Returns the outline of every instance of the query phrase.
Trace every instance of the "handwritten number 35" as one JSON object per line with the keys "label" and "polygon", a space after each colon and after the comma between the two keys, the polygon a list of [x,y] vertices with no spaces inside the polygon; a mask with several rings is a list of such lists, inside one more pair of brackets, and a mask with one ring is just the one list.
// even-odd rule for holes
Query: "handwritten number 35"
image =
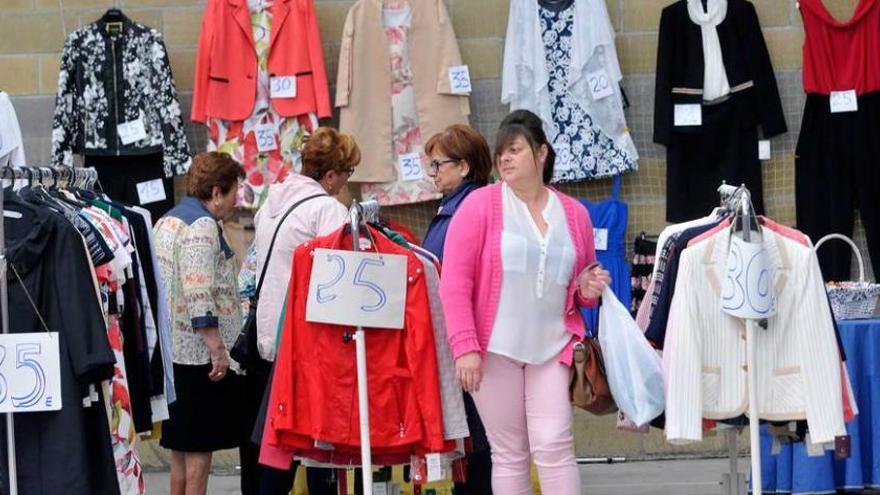
{"label": "handwritten number 35", "polygon": [[[354,275],[352,284],[357,287],[363,287],[369,290],[375,295],[377,300],[375,304],[365,304],[360,307],[361,310],[367,312],[376,312],[381,310],[387,303],[387,296],[383,289],[374,283],[364,279],[364,272],[370,266],[376,266],[380,267],[384,266],[384,261],[380,259],[371,259],[365,258],[360,261]],[[318,303],[323,304],[329,303],[337,298],[336,294],[330,293],[330,290],[340,282],[345,274],[346,268],[345,260],[341,256],[334,254],[329,254],[327,258],[328,262],[333,262],[336,266],[336,272],[333,277],[329,282],[317,284],[316,297]]]}
{"label": "handwritten number 35", "polygon": [[[12,403],[15,408],[28,408],[37,404],[42,398],[46,389],[46,375],[40,363],[29,356],[38,356],[41,351],[41,346],[37,343],[22,343],[16,345],[16,370],[25,367],[30,369],[34,375],[34,385],[30,392],[22,396],[12,396]],[[3,403],[7,399],[9,390],[6,376],[0,375],[0,403]],[[7,356],[7,351],[5,346],[0,346],[0,364],[1,366]]]}

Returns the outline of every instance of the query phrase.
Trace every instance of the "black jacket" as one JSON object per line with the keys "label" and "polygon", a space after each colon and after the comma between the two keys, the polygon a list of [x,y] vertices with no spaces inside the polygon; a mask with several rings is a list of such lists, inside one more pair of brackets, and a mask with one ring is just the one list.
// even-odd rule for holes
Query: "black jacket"
{"label": "black jacket", "polygon": [[[726,17],[717,27],[724,65],[731,90],[731,97],[737,99],[741,126],[748,128],[761,124],[765,138],[787,132],[786,125],[773,68],[754,6],[748,0],[728,0]],[[687,0],[680,0],[662,10],[659,37],[655,89],[654,142],[666,145],[670,143],[672,132],[699,132],[699,128],[674,128],[674,104],[702,103],[704,67],[701,27],[689,19]]]}
{"label": "black jacket", "polygon": [[[73,166],[73,154],[106,155],[139,155],[163,152],[165,177],[186,173],[190,163],[190,156],[179,102],[165,45],[159,32],[125,18],[120,35],[110,36],[102,20],[81,27],[68,36],[62,54],[52,136],[52,166]],[[125,145],[118,136],[117,125],[142,119],[147,138]]]}

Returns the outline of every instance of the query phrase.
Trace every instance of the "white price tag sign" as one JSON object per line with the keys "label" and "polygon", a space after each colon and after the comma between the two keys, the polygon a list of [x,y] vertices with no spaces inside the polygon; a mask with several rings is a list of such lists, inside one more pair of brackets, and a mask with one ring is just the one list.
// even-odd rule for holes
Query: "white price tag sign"
{"label": "white price tag sign", "polygon": [[702,124],[701,104],[676,104],[674,107],[674,126],[701,126]]}
{"label": "white price tag sign", "polygon": [[407,260],[405,256],[324,249],[315,249],[306,310],[306,320],[310,322],[392,329],[403,329],[407,276]]}
{"label": "white price tag sign", "polygon": [[137,120],[123,123],[118,125],[117,128],[118,135],[123,145],[128,145],[132,143],[140,141],[147,138],[144,124],[142,119],[138,118]]}
{"label": "white price tag sign", "polygon": [[402,181],[415,181],[423,179],[425,175],[422,166],[420,153],[407,153],[398,157],[399,167]]}
{"label": "white price tag sign", "polygon": [[137,183],[136,186],[139,198],[140,205],[145,205],[166,200],[167,198],[163,180],[159,178],[153,180]]}
{"label": "white price tag sign", "polygon": [[602,228],[593,228],[594,240],[594,246],[595,250],[604,251],[608,249],[608,229]]}
{"label": "white price tag sign", "polygon": [[759,160],[769,160],[771,157],[771,140],[760,140],[758,143],[758,152]]}
{"label": "white price tag sign", "polygon": [[22,413],[60,410],[62,406],[59,343],[59,336],[57,332],[38,332],[34,333],[6,334],[0,335],[0,413]]}
{"label": "white price tag sign", "polygon": [[388,495],[388,484],[385,482],[373,482],[373,495]]}
{"label": "white price tag sign", "polygon": [[452,66],[448,68],[448,74],[452,94],[469,94],[472,90],[471,82],[469,74],[469,69],[467,65],[462,65],[458,66]]}
{"label": "white price tag sign", "polygon": [[594,100],[598,100],[613,95],[614,91],[612,84],[612,82],[605,69],[600,69],[597,71],[589,73],[586,75],[591,94]]}
{"label": "white price tag sign", "polygon": [[443,465],[441,456],[438,454],[426,454],[427,475],[428,483],[433,482],[440,481],[444,479]]}
{"label": "white price tag sign", "polygon": [[274,76],[270,78],[270,98],[295,98],[297,95],[297,81],[296,76]]}
{"label": "white price tag sign", "polygon": [[848,90],[846,91],[832,91],[830,95],[830,109],[831,113],[854,112],[858,110],[858,100],[855,90]]}
{"label": "white price tag sign", "polygon": [[727,258],[725,277],[722,287],[722,311],[736,317],[746,319],[763,319],[774,315],[776,311],[773,281],[774,274],[769,264],[768,254],[762,243],[746,242],[737,235],[732,235]]}
{"label": "white price tag sign", "polygon": [[254,130],[258,151],[262,153],[272,151],[278,149],[277,139],[275,125],[266,123],[268,124],[260,124],[255,127]]}

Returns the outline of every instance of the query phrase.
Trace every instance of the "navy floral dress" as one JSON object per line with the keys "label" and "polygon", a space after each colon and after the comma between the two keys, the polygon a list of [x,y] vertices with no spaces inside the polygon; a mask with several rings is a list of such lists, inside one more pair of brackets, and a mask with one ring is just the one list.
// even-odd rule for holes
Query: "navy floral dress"
{"label": "navy floral dress", "polygon": [[571,64],[572,35],[575,18],[575,6],[573,1],[565,9],[558,10],[541,6],[539,10],[541,30],[546,57],[549,80],[549,90],[552,107],[553,120],[549,138],[556,153],[556,159],[552,183],[566,183],[613,176],[636,168],[636,159],[617,145],[593,123],[593,119],[568,91],[568,83]]}

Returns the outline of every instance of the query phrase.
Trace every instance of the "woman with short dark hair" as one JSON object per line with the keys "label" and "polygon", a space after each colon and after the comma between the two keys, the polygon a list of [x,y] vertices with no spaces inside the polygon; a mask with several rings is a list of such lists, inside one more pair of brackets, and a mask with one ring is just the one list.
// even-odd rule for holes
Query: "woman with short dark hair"
{"label": "woman with short dark hair", "polygon": [[172,359],[177,400],[169,405],[170,418],[163,423],[160,445],[171,450],[171,493],[175,495],[206,494],[213,451],[240,446],[240,435],[238,366],[229,356],[227,349],[233,344],[242,324],[232,251],[223,238],[221,222],[234,214],[239,179],[245,177],[242,167],[227,154],[208,152],[196,155],[186,177],[187,196],[156,223],[153,229],[157,259],[167,291],[166,296],[172,319]]}
{"label": "woman with short dark hair", "polygon": [[504,119],[497,135],[494,163],[503,182],[475,190],[460,206],[448,229],[440,287],[450,345],[456,361],[456,373],[463,388],[471,393],[487,432],[492,454],[492,488],[496,494],[523,495],[532,493],[529,458],[534,457],[543,492],[558,495],[580,494],[580,480],[573,449],[572,412],[568,389],[573,346],[584,337],[584,323],[577,306],[593,305],[610,279],[608,272],[597,266],[592,229],[588,213],[578,201],[546,186],[553,172],[554,152],[544,133],[541,119],[527,110],[517,110]]}

